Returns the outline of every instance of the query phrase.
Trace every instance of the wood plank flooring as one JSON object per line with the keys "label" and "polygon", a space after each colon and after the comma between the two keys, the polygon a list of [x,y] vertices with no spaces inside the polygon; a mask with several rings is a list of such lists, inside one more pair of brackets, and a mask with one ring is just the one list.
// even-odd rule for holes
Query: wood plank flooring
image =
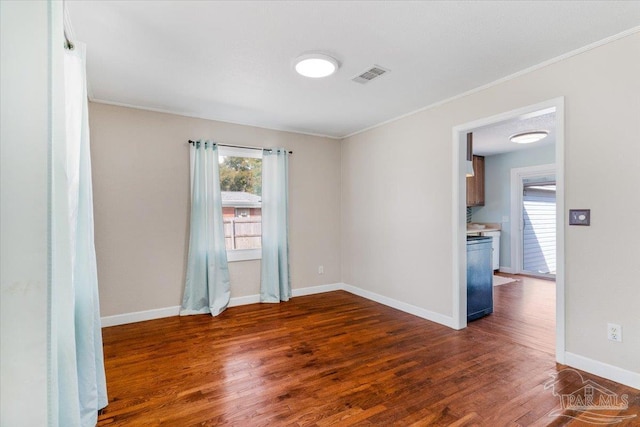
{"label": "wood plank flooring", "polygon": [[508,339],[531,348],[547,352],[551,355],[555,355],[555,281],[520,275],[503,274],[499,276],[514,278],[519,282],[494,287],[494,313],[469,324],[471,328],[481,328],[483,332],[491,333],[499,336],[504,339]]}
{"label": "wood plank flooring", "polygon": [[[531,296],[530,292],[511,289],[519,283],[496,287],[496,312],[487,318],[472,322],[466,330],[456,331],[342,291],[299,297],[282,304],[258,304],[231,308],[216,318],[205,315],[169,318],[107,328],[103,330],[109,403],[99,418],[98,426],[333,426],[369,425],[384,426],[426,426],[589,425],[568,417],[549,417],[548,413],[559,406],[559,398],[543,387],[551,375],[566,367],[554,364],[554,358],[542,336],[548,332],[511,325],[514,314],[501,314],[500,304],[511,305],[518,294]],[[629,395],[629,408],[620,415],[640,414],[640,391],[583,373],[585,379],[591,379],[617,393]],[[571,392],[582,387],[575,377],[563,376],[556,388]],[[626,426],[638,425],[639,416],[616,425]],[[527,303],[522,302],[517,310],[526,312]],[[579,415],[566,410],[564,415]]]}

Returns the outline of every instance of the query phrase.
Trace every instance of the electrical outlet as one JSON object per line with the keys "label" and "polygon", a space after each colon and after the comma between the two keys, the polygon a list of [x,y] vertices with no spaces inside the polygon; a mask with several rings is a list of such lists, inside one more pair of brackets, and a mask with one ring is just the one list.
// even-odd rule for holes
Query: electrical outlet
{"label": "electrical outlet", "polygon": [[324,266],[322,265],[321,264],[318,268],[318,274],[324,274]]}
{"label": "electrical outlet", "polygon": [[616,324],[611,323],[607,323],[607,331],[608,339],[612,341],[622,342],[622,331],[621,326]]}

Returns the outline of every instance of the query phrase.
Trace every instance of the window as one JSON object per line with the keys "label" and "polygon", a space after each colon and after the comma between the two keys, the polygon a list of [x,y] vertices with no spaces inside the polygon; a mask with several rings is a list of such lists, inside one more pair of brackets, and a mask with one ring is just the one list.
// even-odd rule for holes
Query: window
{"label": "window", "polygon": [[261,259],[261,224],[262,150],[236,148],[219,146],[219,163],[225,239],[228,261],[237,261],[257,259]]}
{"label": "window", "polygon": [[236,206],[235,211],[235,217],[238,218],[246,218],[250,217],[250,209],[248,208],[237,208]]}

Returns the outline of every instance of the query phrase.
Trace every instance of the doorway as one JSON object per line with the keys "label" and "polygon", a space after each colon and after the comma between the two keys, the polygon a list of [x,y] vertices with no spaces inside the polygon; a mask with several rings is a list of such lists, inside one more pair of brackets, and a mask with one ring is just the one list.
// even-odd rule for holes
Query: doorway
{"label": "doorway", "polygon": [[512,223],[510,232],[511,236],[511,248],[512,272],[516,274],[524,274],[544,278],[555,279],[557,270],[557,220],[557,193],[556,170],[555,164],[544,165],[511,169],[511,217],[515,219]]}
{"label": "doorway", "polygon": [[[557,167],[555,173],[556,216],[561,219],[564,208],[564,98],[557,98],[545,102],[472,122],[457,126],[453,128],[453,203],[454,221],[453,236],[454,240],[453,267],[454,284],[453,289],[452,326],[456,329],[464,329],[467,325],[467,299],[466,294],[467,290],[466,275],[467,264],[466,259],[466,180],[465,176],[466,164],[466,134],[476,129],[496,124],[516,118],[529,117],[535,116],[544,110],[555,111],[556,116],[555,143],[555,158]],[[564,221],[556,221],[555,227],[556,241],[556,264],[555,268],[556,284],[556,332],[555,347],[556,361],[564,364],[565,354],[564,269]],[[511,215],[514,220],[520,217]]]}
{"label": "doorway", "polygon": [[522,208],[523,214],[523,273],[548,277],[555,277],[556,267],[556,237],[555,233],[556,221],[556,202],[555,179],[551,181],[525,183],[523,191],[523,204]]}

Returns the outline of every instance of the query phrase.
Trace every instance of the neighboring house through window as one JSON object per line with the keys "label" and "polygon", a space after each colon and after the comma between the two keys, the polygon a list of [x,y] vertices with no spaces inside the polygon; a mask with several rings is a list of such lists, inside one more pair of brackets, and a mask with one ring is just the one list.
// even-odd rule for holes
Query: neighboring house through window
{"label": "neighboring house through window", "polygon": [[220,182],[222,199],[225,239],[228,261],[235,261],[261,259],[261,220],[262,150],[236,148],[220,146],[219,151]]}
{"label": "neighboring house through window", "polygon": [[236,207],[235,210],[235,216],[238,218],[246,218],[250,217],[250,209],[248,208],[240,208]]}

